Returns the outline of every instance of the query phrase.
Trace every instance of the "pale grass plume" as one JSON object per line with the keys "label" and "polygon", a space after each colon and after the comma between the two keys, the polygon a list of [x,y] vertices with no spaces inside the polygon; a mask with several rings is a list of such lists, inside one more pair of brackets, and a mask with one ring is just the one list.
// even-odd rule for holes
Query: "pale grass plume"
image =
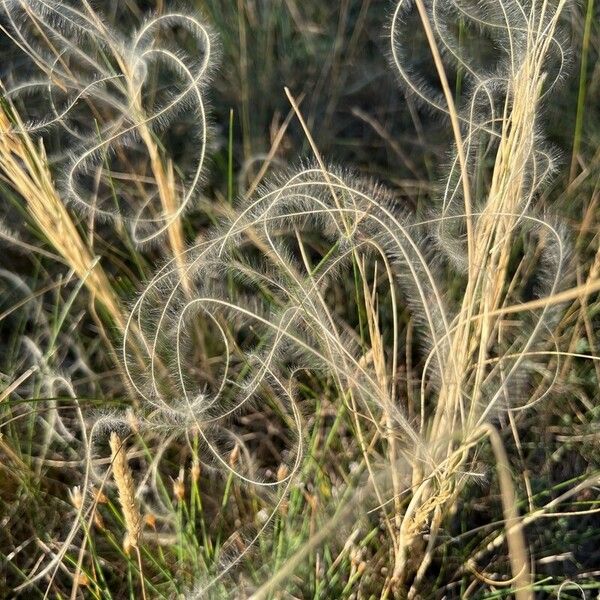
{"label": "pale grass plume", "polygon": [[146,600],[146,594],[142,560],[139,545],[142,532],[143,522],[135,492],[136,488],[132,473],[129,466],[126,452],[123,441],[117,433],[112,431],[109,440],[112,462],[112,474],[117,490],[126,530],[126,534],[123,544],[124,550],[128,553],[131,548],[135,549],[140,575],[141,597]]}
{"label": "pale grass plume", "polygon": [[13,107],[3,107],[0,111],[0,170],[8,182],[23,199],[28,211],[39,230],[48,240],[63,262],[84,282],[94,298],[102,304],[118,327],[122,330],[125,322],[119,300],[97,258],[92,253],[89,246],[83,239],[58,193],[51,175],[43,145],[34,141],[24,128],[20,117]]}
{"label": "pale grass plume", "polygon": [[[493,349],[507,334],[501,318],[502,307],[514,301],[508,267],[515,236],[528,223],[538,223],[554,237],[552,258],[539,266],[551,283],[545,291],[549,297],[557,293],[567,254],[561,231],[531,213],[535,196],[552,171],[553,157],[539,133],[538,115],[543,85],[548,83],[546,70],[551,52],[558,56],[558,74],[565,59],[557,29],[565,1],[485,2],[471,5],[457,2],[438,2],[427,6],[420,0],[415,1],[442,83],[444,94],[437,93],[412,71],[403,48],[402,21],[414,4],[400,1],[392,18],[391,58],[408,90],[422,101],[450,117],[455,140],[455,158],[450,165],[439,213],[442,250],[446,245],[445,221],[451,222],[450,235],[466,231],[466,285],[461,306],[453,319],[435,410],[427,420],[427,436],[434,449],[435,473],[422,468],[410,506],[410,520],[404,515],[400,548],[395,567],[396,578],[404,581],[408,558],[421,522],[431,521],[433,541],[444,513],[460,492],[461,482],[457,475],[469,459],[469,446],[490,432],[496,456],[502,456],[500,439],[490,423],[501,402],[526,365],[529,352],[548,331],[549,310],[545,307],[535,316],[527,337],[512,343],[512,362],[501,357],[493,358],[506,363],[500,374],[488,366],[495,353]],[[485,72],[476,62],[476,57],[464,56],[448,26],[458,17],[487,30],[504,53],[495,69]],[[522,532],[513,531],[509,543],[518,598],[531,598],[528,562]],[[457,107],[448,89],[440,48],[449,62],[460,66],[471,86],[464,107]],[[495,153],[489,188],[485,187],[481,199],[472,194],[472,179],[478,167],[475,150]],[[430,542],[408,597],[414,597],[431,557],[434,544]],[[509,506],[514,499],[510,479],[503,473],[500,481]],[[452,431],[458,432],[450,443],[438,444]],[[450,242],[450,253],[456,254],[456,243]],[[510,517],[507,528],[516,517]]]}
{"label": "pale grass plume", "polygon": [[[470,7],[457,1],[428,4],[400,1],[392,18],[391,55],[403,82],[414,95],[450,117],[455,145],[440,197],[422,223],[400,210],[388,192],[341,169],[326,166],[298,110],[317,162],[282,175],[243,203],[226,223],[186,252],[184,276],[194,291],[190,294],[175,263],[167,264],[152,280],[135,305],[130,320],[144,333],[148,367],[141,372],[124,357],[133,386],[151,409],[174,427],[197,427],[217,461],[228,468],[215,434],[247,406],[266,400],[274,380],[283,391],[301,370],[327,373],[335,383],[339,399],[352,413],[357,439],[392,547],[395,562],[387,584],[387,594],[403,590],[414,599],[432,559],[443,522],[473,472],[473,454],[489,438],[498,464],[513,574],[518,599],[532,598],[526,542],[514,510],[515,490],[498,430],[498,415],[524,410],[550,393],[553,377],[528,398],[526,381],[532,381],[547,346],[556,351],[550,330],[556,315],[548,302],[509,325],[502,318],[504,309],[517,313],[520,300],[519,271],[510,271],[510,256],[517,234],[527,236],[531,245],[542,239],[537,260],[539,295],[551,298],[559,293],[569,252],[563,229],[534,210],[535,198],[554,170],[554,154],[541,137],[538,116],[544,83],[552,88],[565,62],[558,25],[565,2],[483,2]],[[379,324],[383,304],[395,316],[401,296],[413,313],[426,359],[419,392],[408,412],[400,405],[396,379],[399,349],[398,322],[384,333]],[[412,9],[418,11],[444,92],[437,95],[404,64],[402,22]],[[494,68],[488,72],[471,63],[444,33],[460,18],[491,32],[502,51]],[[190,325],[200,313],[222,340],[223,369],[216,383],[193,377]],[[360,343],[331,304],[329,289],[334,281],[348,279],[353,271],[358,280],[367,324]],[[459,107],[450,95],[444,62],[449,57],[467,73],[466,100]],[[462,296],[457,305],[440,285],[440,256],[465,279]],[[477,194],[472,186],[482,153],[495,157]],[[369,449],[376,440],[385,443],[387,464],[383,468],[372,460]],[[281,405],[290,415],[301,414],[293,393]],[[236,342],[251,321],[252,344]],[[290,419],[297,440],[302,438],[302,420]],[[555,55],[558,71],[550,79],[545,69]],[[167,380],[154,364],[158,359],[172,371]],[[239,285],[237,294],[227,287],[228,277]]]}
{"label": "pale grass plume", "polygon": [[[4,31],[30,59],[41,76],[12,81],[7,95],[15,101],[23,98],[27,107],[33,98],[43,109],[41,117],[24,118],[23,129],[33,135],[59,134],[64,143],[51,156],[60,174],[60,192],[69,202],[99,218],[128,223],[134,241],[141,244],[166,236],[175,257],[183,252],[185,244],[181,218],[196,202],[202,185],[207,154],[207,135],[210,127],[204,92],[220,50],[215,37],[200,15],[182,9],[149,15],[136,30],[122,31],[86,3],[22,1],[5,1],[1,4],[8,24]],[[169,140],[182,122],[186,125],[185,138],[177,140],[189,148],[184,157],[175,159]],[[160,86],[152,86],[152,80],[163,80]],[[59,149],[70,147],[68,154]]]}
{"label": "pale grass plume", "polygon": [[135,495],[135,485],[131,471],[129,466],[123,441],[116,432],[112,432],[109,439],[112,461],[112,473],[118,493],[118,495],[126,528],[126,538],[125,545],[137,548],[139,542],[142,529],[142,519],[137,501]]}

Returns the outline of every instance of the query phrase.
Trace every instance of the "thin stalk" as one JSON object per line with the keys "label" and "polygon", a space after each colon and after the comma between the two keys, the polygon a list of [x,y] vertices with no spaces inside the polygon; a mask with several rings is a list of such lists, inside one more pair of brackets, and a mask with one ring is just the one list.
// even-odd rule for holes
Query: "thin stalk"
{"label": "thin stalk", "polygon": [[591,39],[591,35],[594,10],[594,0],[588,0],[587,4],[581,54],[581,58],[579,80],[576,120],[570,169],[569,182],[572,182],[576,176],[578,155],[580,151],[584,120],[586,95],[587,89],[587,75],[588,61]]}

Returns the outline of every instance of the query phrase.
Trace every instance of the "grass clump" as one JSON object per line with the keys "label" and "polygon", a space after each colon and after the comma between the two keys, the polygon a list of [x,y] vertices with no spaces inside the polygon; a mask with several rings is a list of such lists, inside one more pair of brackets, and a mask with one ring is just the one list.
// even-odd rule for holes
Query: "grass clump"
{"label": "grass clump", "polygon": [[[2,395],[9,432],[1,450],[21,473],[1,496],[9,510],[7,538],[10,589],[64,597],[355,598],[514,597],[524,600],[567,589],[571,581],[545,572],[560,553],[546,555],[533,534],[537,524],[568,504],[565,517],[596,513],[599,476],[593,459],[553,480],[556,450],[543,460],[537,453],[542,428],[557,432],[555,397],[570,394],[577,407],[563,414],[559,434],[579,443],[598,420],[590,391],[598,382],[581,364],[597,360],[593,345],[598,289],[597,253],[586,263],[559,207],[547,208],[561,181],[557,151],[545,140],[542,110],[567,76],[569,8],[564,0],[396,2],[388,19],[388,53],[419,137],[423,121],[440,112],[450,150],[437,178],[406,202],[394,187],[365,176],[372,165],[336,166],[325,159],[301,98],[285,87],[291,113],[271,135],[272,145],[256,175],[234,200],[235,114],[230,111],[226,134],[209,126],[205,99],[218,45],[206,18],[161,4],[152,15],[115,4],[112,22],[86,3],[22,1],[3,3],[5,33],[27,59],[22,80],[8,83],[0,127],[0,169],[38,229],[80,283],[63,278],[51,252],[27,253],[37,242],[21,241],[35,275],[11,276],[25,296],[3,312],[14,334]],[[250,137],[248,28],[263,18],[253,3],[238,3],[243,181],[254,158]],[[86,288],[104,307],[123,338],[121,346],[94,343],[94,329],[104,326],[80,301]],[[70,501],[73,522],[15,525],[20,496],[56,515]],[[311,154],[294,162],[282,151],[287,130],[298,125]],[[412,159],[391,136],[395,151],[415,178],[431,169],[428,157]],[[205,174],[211,134],[226,191]],[[357,106],[350,113],[386,139],[386,127]],[[579,84],[574,150],[581,153],[582,88]],[[566,185],[581,187],[597,166],[592,158],[578,178],[569,173]],[[30,330],[20,307],[33,311],[41,325]],[[308,18],[290,1],[289,14],[308,27]],[[576,589],[595,589],[581,568]],[[371,9],[366,1],[355,14],[362,27]],[[588,233],[596,221],[592,201],[583,227]],[[102,269],[92,249],[95,242],[105,249]],[[340,65],[340,37],[336,34],[332,61]],[[333,89],[328,115],[344,95]],[[584,21],[585,45],[591,37],[589,11]],[[37,429],[45,431],[43,444],[34,442]],[[273,169],[272,161],[297,165]],[[582,538],[598,536],[596,524]]]}

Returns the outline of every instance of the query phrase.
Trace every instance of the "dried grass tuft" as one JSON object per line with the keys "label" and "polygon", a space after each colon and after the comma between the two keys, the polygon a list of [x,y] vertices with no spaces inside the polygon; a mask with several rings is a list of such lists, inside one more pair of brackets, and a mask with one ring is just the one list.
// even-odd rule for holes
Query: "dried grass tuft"
{"label": "dried grass tuft", "polygon": [[18,114],[14,109],[3,106],[0,110],[0,169],[5,179],[24,199],[28,211],[39,229],[64,261],[86,285],[93,297],[100,301],[122,332],[125,323],[119,300],[110,283],[106,274],[84,241],[56,189],[49,170],[43,144],[36,145],[27,132]]}

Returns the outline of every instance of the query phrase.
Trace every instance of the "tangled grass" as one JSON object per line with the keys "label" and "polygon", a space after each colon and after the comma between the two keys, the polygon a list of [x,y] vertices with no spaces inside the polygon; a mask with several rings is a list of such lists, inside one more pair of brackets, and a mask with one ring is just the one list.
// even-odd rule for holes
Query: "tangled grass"
{"label": "tangled grass", "polygon": [[[48,437],[35,454],[36,465],[44,465],[54,439],[83,454],[80,486],[70,495],[77,515],[63,539],[50,545],[16,589],[29,591],[46,579],[48,596],[61,572],[73,568],[71,598],[85,589],[99,597],[109,586],[93,526],[116,548],[120,546],[99,515],[113,473],[120,502],[111,509],[128,534],[119,555],[139,576],[141,594],[168,595],[185,590],[193,597],[279,597],[311,552],[356,521],[357,527],[312,593],[317,597],[423,597],[450,520],[470,484],[487,480],[481,456],[494,457],[504,528],[458,568],[458,576],[491,586],[509,586],[518,600],[533,599],[537,581],[525,528],[600,482],[594,472],[541,507],[521,511],[504,433],[511,432],[520,448],[517,420],[565,386],[563,361],[583,356],[559,336],[571,300],[581,302],[600,289],[596,267],[583,284],[573,278],[572,237],[560,218],[539,204],[557,170],[556,153],[543,137],[542,105],[556,90],[570,60],[564,27],[567,0],[399,1],[390,18],[389,57],[408,98],[445,117],[453,142],[439,189],[422,216],[400,204],[394,192],[346,167],[327,166],[293,94],[286,93],[311,149],[312,158],[262,182],[262,172],[246,196],[223,208],[221,220],[187,241],[183,216],[200,200],[210,131],[204,98],[219,46],[203,18],[184,12],[157,12],[132,31],[111,26],[87,3],[14,0],[1,3],[7,24],[2,30],[41,73],[7,85],[1,133],[0,167],[55,251],[107,310],[117,330],[104,338],[130,401],[129,411],[101,410],[87,416],[75,401],[65,420],[57,403],[50,403],[44,422]],[[325,447],[345,420],[355,475],[337,488],[318,532],[311,528],[283,550],[284,531],[293,532],[304,492],[298,492],[319,441],[310,399],[322,394],[330,398],[336,417]],[[132,240],[141,256],[151,241],[162,261],[124,317],[122,302],[63,203],[82,218]],[[54,398],[63,390],[76,401],[75,385],[55,364],[61,326],[22,345],[48,348],[26,359],[33,364],[10,384],[3,398],[19,389],[23,398],[40,393],[22,386],[35,372]],[[332,591],[335,572],[374,513],[385,545],[385,564],[366,592],[358,583],[369,566],[354,557],[342,590]],[[502,580],[478,573],[477,560],[505,542],[511,576]],[[405,342],[405,314],[409,314],[421,359],[417,380],[401,383],[402,358],[413,360]],[[415,18],[422,29],[433,68],[422,74],[412,60]],[[166,493],[164,480],[173,451],[192,463],[189,503],[183,467],[172,480],[173,494]],[[209,490],[199,491],[205,473],[223,490],[220,508],[205,511]],[[231,536],[223,544],[223,516],[233,495],[238,507]],[[257,415],[267,421],[268,451],[255,444]],[[129,465],[125,449],[130,439],[137,441],[136,468]],[[276,560],[253,572],[256,550]],[[489,44],[492,63],[473,49],[478,45]],[[460,101],[449,80],[452,73],[460,83]],[[173,568],[162,547],[176,553]],[[59,343],[78,348],[76,336]],[[129,561],[129,549],[136,549],[137,563]],[[29,106],[41,116],[21,114]],[[53,182],[48,162],[60,177]]]}

